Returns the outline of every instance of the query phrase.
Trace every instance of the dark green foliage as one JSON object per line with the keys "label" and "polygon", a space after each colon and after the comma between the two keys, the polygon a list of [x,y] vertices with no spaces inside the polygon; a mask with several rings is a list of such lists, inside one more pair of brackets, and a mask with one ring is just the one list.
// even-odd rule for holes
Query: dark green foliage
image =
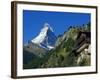
{"label": "dark green foliage", "polygon": [[[46,53],[46,55],[41,56],[43,57],[39,57],[33,54],[34,55],[31,55],[30,59],[32,59],[27,62],[27,63],[25,62],[23,66],[24,68],[24,69],[39,68],[45,68],[60,67],[68,67],[83,66],[90,65],[90,63],[88,63],[90,59],[84,59],[81,63],[77,64],[76,62],[77,58],[74,54],[73,56],[72,48],[73,49],[76,39],[77,36],[79,31],[90,31],[90,26],[91,26],[89,22],[87,25],[84,25],[84,23],[81,27],[75,26],[77,27],[73,26],[70,26],[67,32],[65,31],[63,35],[59,35],[58,38],[59,39],[60,37],[60,44],[56,46],[56,47],[55,49],[50,51]],[[24,54],[26,53],[25,51]],[[59,43],[59,40],[58,41]]]}
{"label": "dark green foliage", "polygon": [[41,63],[41,58],[40,58],[32,53],[29,52],[24,50],[23,53],[23,68],[26,69],[30,68],[28,69],[33,68],[37,68]]}

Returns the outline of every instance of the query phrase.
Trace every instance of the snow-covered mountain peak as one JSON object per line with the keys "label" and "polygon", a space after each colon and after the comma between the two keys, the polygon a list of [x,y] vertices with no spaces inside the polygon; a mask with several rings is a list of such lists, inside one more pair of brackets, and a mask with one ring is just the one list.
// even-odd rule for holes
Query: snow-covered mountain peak
{"label": "snow-covered mountain peak", "polygon": [[53,33],[53,30],[48,23],[45,23],[42,29],[41,28],[41,32],[45,32],[49,30],[51,30]]}
{"label": "snow-covered mountain peak", "polygon": [[32,40],[31,41],[31,42],[39,45],[46,48],[50,49],[54,48],[55,43],[56,39],[56,37],[53,31],[53,30],[48,23],[45,23],[38,36],[36,37]]}

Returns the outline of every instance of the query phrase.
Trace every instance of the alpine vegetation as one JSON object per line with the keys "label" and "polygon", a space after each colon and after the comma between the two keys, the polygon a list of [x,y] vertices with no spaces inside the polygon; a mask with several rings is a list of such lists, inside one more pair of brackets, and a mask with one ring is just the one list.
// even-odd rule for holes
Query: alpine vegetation
{"label": "alpine vegetation", "polygon": [[29,40],[27,45],[24,45],[23,50],[23,69],[27,69],[40,68],[45,68],[62,67],[67,67],[84,66],[90,66],[91,64],[91,25],[90,21],[89,23],[83,25],[77,26],[69,26],[62,34],[56,35],[51,25],[45,22],[40,32],[36,37],[31,40]]}

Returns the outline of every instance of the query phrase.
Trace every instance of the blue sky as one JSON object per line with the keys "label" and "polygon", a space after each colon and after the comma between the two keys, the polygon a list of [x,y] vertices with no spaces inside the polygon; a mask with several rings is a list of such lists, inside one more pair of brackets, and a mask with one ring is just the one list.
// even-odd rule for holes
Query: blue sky
{"label": "blue sky", "polygon": [[59,12],[43,11],[39,11],[27,10],[23,10],[23,42],[26,43],[27,43],[27,41],[32,39],[36,37],[39,33],[40,31],[43,27],[44,23],[46,23],[51,24],[49,25],[53,28],[55,35],[59,36],[57,35],[62,34],[63,34],[63,32],[67,30],[69,26],[79,26],[84,24],[88,24],[86,23],[90,22],[91,18],[91,15],[88,13],[79,13],[63,12]]}

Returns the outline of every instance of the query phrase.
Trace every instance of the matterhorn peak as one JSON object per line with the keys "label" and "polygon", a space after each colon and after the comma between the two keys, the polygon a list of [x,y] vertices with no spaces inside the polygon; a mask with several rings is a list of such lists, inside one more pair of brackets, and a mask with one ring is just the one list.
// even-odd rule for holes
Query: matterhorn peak
{"label": "matterhorn peak", "polygon": [[50,27],[50,25],[46,22],[45,24],[44,22],[44,27]]}
{"label": "matterhorn peak", "polygon": [[39,35],[32,40],[31,41],[31,42],[39,45],[50,50],[51,49],[53,49],[55,47],[56,37],[53,31],[53,30],[48,23],[44,23],[43,27],[40,32]]}
{"label": "matterhorn peak", "polygon": [[53,30],[48,23],[44,23],[44,25],[42,29],[41,28],[41,32],[43,32],[49,30],[50,29],[53,33]]}

